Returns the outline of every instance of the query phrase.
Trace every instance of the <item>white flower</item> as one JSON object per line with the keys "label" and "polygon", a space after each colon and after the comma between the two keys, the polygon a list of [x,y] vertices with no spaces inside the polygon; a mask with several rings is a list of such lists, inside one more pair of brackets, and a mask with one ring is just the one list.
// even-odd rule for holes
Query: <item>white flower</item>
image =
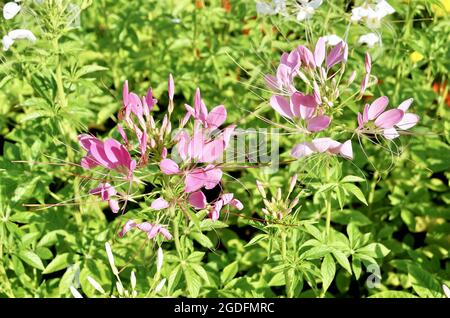
{"label": "white flower", "polygon": [[299,0],[297,4],[297,19],[298,21],[302,21],[310,18],[313,16],[315,9],[316,9],[322,4],[322,0]]}
{"label": "white flower", "polygon": [[13,18],[18,14],[21,9],[21,6],[15,2],[9,2],[5,4],[3,8],[3,17],[8,20]]}
{"label": "white flower", "polygon": [[325,43],[330,44],[328,45],[334,46],[341,42],[343,42],[343,39],[338,36],[334,34],[332,34],[330,35],[324,36]]}
{"label": "white flower", "polygon": [[386,16],[395,12],[393,8],[387,1],[383,0],[376,0],[376,4],[370,4],[367,2],[362,6],[353,8],[352,11],[351,22],[358,22],[364,20],[369,28],[378,28],[381,24],[381,20]]}
{"label": "white flower", "polygon": [[15,40],[20,39],[27,39],[32,42],[36,42],[36,38],[34,35],[30,30],[24,29],[17,29],[11,31],[6,35],[2,38],[2,43],[4,52],[5,51],[7,51],[15,41]]}
{"label": "white flower", "polygon": [[285,0],[273,0],[272,3],[262,2],[257,2],[256,5],[256,10],[258,14],[263,15],[274,15],[281,12],[285,12],[284,11],[286,7]]}
{"label": "white flower", "polygon": [[387,1],[383,0],[379,0],[375,7],[375,11],[379,13],[381,16],[382,17],[392,14],[396,11],[395,10]]}
{"label": "white flower", "polygon": [[380,39],[378,35],[374,33],[369,33],[359,37],[358,43],[362,44],[366,44],[369,48],[372,48],[375,44],[379,43]]}

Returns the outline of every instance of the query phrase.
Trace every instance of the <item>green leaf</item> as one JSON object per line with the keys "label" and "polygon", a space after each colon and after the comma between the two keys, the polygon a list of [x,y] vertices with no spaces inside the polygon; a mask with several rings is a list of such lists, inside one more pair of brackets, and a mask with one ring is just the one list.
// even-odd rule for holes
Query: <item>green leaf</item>
{"label": "green leaf", "polygon": [[442,298],[444,295],[440,284],[430,273],[415,265],[408,265],[408,274],[412,284],[414,290],[420,297],[425,298]]}
{"label": "green leaf", "polygon": [[258,234],[252,238],[244,247],[248,247],[256,244],[261,241],[268,239],[269,236],[266,234]]}
{"label": "green leaf", "polygon": [[371,224],[372,222],[371,220],[362,213],[356,210],[350,210],[344,209],[346,210],[342,210],[334,211],[332,214],[332,221],[335,223],[347,225],[348,224],[353,223],[358,226],[362,226]]}
{"label": "green leaf", "polygon": [[222,284],[223,286],[234,278],[238,271],[238,263],[239,262],[235,261],[234,262],[226,266],[223,270],[220,276]]}
{"label": "green leaf", "polygon": [[96,65],[92,64],[94,65],[87,65],[80,68],[76,73],[77,77],[81,77],[88,74],[100,71],[108,70],[108,68],[102,66]]}
{"label": "green leaf", "polygon": [[347,258],[344,253],[338,250],[333,250],[333,254],[338,263],[349,273],[352,274],[352,272],[349,260]]}
{"label": "green leaf", "polygon": [[355,276],[356,279],[359,279],[362,271],[362,266],[361,261],[358,257],[354,256],[352,258],[352,266],[353,272]]}
{"label": "green leaf", "polygon": [[276,273],[271,279],[268,284],[268,286],[283,286],[286,284],[285,279],[285,277],[284,272],[278,272],[280,273]]}
{"label": "green leaf", "polygon": [[206,248],[210,249],[214,248],[214,246],[210,239],[205,235],[199,232],[194,232],[189,235],[201,245]]}
{"label": "green leaf", "polygon": [[357,253],[360,254],[364,254],[368,256],[376,258],[380,258],[384,257],[389,254],[390,250],[386,248],[383,244],[377,243],[372,243],[370,244],[365,246],[358,249],[357,248]]}
{"label": "green leaf", "polygon": [[173,292],[174,292],[181,278],[182,274],[181,265],[178,265],[172,270],[168,279],[168,292],[172,293]]}
{"label": "green leaf", "polygon": [[201,262],[201,261],[205,255],[205,252],[194,251],[187,257],[187,261],[191,263],[197,263]]}
{"label": "green leaf", "polygon": [[407,292],[401,291],[383,291],[370,296],[368,297],[371,298],[416,298],[418,297],[414,295]]}
{"label": "green leaf", "polygon": [[71,257],[68,253],[64,253],[56,256],[47,266],[43,272],[43,274],[47,274],[55,272],[63,269],[68,267],[71,264],[69,264]]}
{"label": "green leaf", "polygon": [[348,183],[361,182],[365,182],[366,180],[360,177],[352,175],[347,175],[339,182],[344,183]]}
{"label": "green leaf", "polygon": [[324,292],[326,292],[331,284],[335,276],[336,270],[336,266],[333,258],[331,254],[327,254],[324,258],[321,267],[321,271],[323,287]]}
{"label": "green leaf", "polygon": [[349,183],[345,183],[342,185],[344,188],[344,189],[351,193],[360,201],[366,205],[368,205],[368,204],[363,193],[356,185]]}
{"label": "green leaf", "polygon": [[44,270],[44,266],[42,261],[37,254],[30,250],[21,250],[18,255],[20,259],[21,259],[26,263],[31,266],[36,268],[40,270]]}
{"label": "green leaf", "polygon": [[200,291],[201,286],[202,286],[200,278],[190,267],[186,267],[185,269],[184,267],[184,274],[186,279],[186,283],[187,287],[190,297],[197,297]]}
{"label": "green leaf", "polygon": [[190,264],[190,268],[191,266],[197,274],[207,283],[209,283],[209,278],[207,273],[202,265],[196,264]]}
{"label": "green leaf", "polygon": [[69,292],[70,285],[74,285],[76,279],[76,275],[79,274],[80,268],[80,267],[79,263],[77,263],[72,266],[69,266],[61,278],[58,288],[59,288],[59,293],[64,295],[65,294]]}

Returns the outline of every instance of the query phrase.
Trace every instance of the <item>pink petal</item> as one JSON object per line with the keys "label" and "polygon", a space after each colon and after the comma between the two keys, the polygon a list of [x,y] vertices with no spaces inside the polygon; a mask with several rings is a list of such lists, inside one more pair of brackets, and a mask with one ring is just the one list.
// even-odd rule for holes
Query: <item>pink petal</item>
{"label": "pink petal", "polygon": [[222,195],[221,198],[223,202],[223,205],[228,205],[232,200],[234,196],[233,193],[226,193]]}
{"label": "pink petal", "polygon": [[399,134],[395,128],[386,128],[388,129],[384,129],[383,134],[386,139],[391,140],[396,138],[399,137]]}
{"label": "pink petal", "polygon": [[314,57],[316,66],[320,67],[322,64],[325,58],[326,51],[325,44],[325,39],[324,37],[320,37],[317,42],[315,48]]}
{"label": "pink petal", "polygon": [[365,60],[365,69],[367,74],[370,74],[371,72],[372,62],[370,54],[367,52],[366,51]]}
{"label": "pink petal", "polygon": [[360,94],[363,94],[366,90],[368,86],[370,77],[370,75],[366,73],[364,76],[364,77],[361,84],[360,90]]}
{"label": "pink petal", "polygon": [[400,122],[396,124],[397,127],[401,129],[406,130],[411,128],[417,124],[420,118],[418,115],[411,113],[406,113]]}
{"label": "pink petal", "polygon": [[223,206],[223,202],[222,200],[218,200],[215,204],[211,211],[210,210],[209,217],[213,220],[218,220],[220,216],[220,212]]}
{"label": "pink petal", "polygon": [[375,121],[375,125],[380,128],[384,129],[389,128],[391,128],[402,120],[404,113],[402,110],[396,109],[391,109],[381,114]]}
{"label": "pink petal", "polygon": [[224,142],[225,148],[227,148],[231,138],[233,136],[236,125],[230,125],[224,129],[222,134],[222,138]]}
{"label": "pink petal", "polygon": [[345,51],[344,46],[344,41],[343,43],[342,41],[332,48],[326,59],[327,68],[330,69],[330,68],[344,60]]}
{"label": "pink petal", "polygon": [[311,144],[306,142],[305,142],[295,145],[291,152],[291,155],[296,158],[299,158],[308,156],[314,153],[314,151]]}
{"label": "pink petal", "polygon": [[230,205],[234,207],[239,210],[242,210],[244,207],[242,203],[238,200],[237,199],[233,199],[232,201],[231,199]]}
{"label": "pink petal", "polygon": [[313,83],[313,88],[314,96],[316,104],[321,104],[322,102],[320,91],[318,84],[317,84],[315,80]]}
{"label": "pink petal", "polygon": [[136,225],[138,229],[139,229],[144,232],[150,232],[154,227],[154,225],[148,222],[144,222]]}
{"label": "pink petal", "polygon": [[312,53],[308,48],[302,45],[300,45],[297,49],[298,53],[300,56],[301,61],[303,62],[305,66],[310,67],[312,68],[316,66],[315,63],[314,55]]}
{"label": "pink petal", "polygon": [[129,231],[133,228],[137,226],[137,225],[134,220],[128,220],[123,227],[119,233],[118,232],[119,237],[122,237]]}
{"label": "pink petal", "polygon": [[198,209],[203,209],[206,207],[207,203],[206,197],[203,192],[199,191],[198,191],[191,193],[189,196],[189,203],[193,206]]}
{"label": "pink petal", "polygon": [[161,156],[164,160],[167,156],[168,155],[168,151],[166,147],[165,147],[162,149]]}
{"label": "pink petal", "polygon": [[212,109],[208,115],[206,119],[207,124],[208,122],[208,127],[215,128],[217,128],[222,125],[225,121],[227,117],[227,112],[224,106],[223,105],[219,105]]}
{"label": "pink petal", "polygon": [[123,97],[123,104],[126,108],[128,106],[129,100],[129,90],[128,83],[127,79],[124,83],[123,88],[123,93],[122,91]]}
{"label": "pink petal", "polygon": [[384,96],[378,98],[369,106],[368,113],[368,120],[373,120],[379,116],[384,111],[387,106],[389,102],[389,101],[388,97]]}
{"label": "pink petal", "polygon": [[364,127],[363,117],[361,113],[358,112],[357,116],[358,124],[358,128],[360,128],[360,129]]}
{"label": "pink petal", "polygon": [[201,158],[200,161],[204,163],[210,163],[215,161],[220,158],[223,153],[225,149],[225,144],[222,138],[218,138],[218,139],[212,141],[204,145]]}
{"label": "pink petal", "polygon": [[321,115],[323,116],[317,116],[308,120],[307,126],[307,130],[311,132],[316,132],[321,131],[325,129],[329,126],[331,122],[331,118],[327,116]]}
{"label": "pink petal", "polygon": [[347,140],[347,141],[343,143],[340,147],[339,153],[340,153],[342,157],[352,160],[353,158],[353,153],[351,140]]}
{"label": "pink petal", "polygon": [[367,103],[364,108],[362,117],[363,123],[364,124],[368,122],[370,120],[368,119],[369,107],[370,107]]}
{"label": "pink petal", "polygon": [[401,103],[397,108],[405,112],[407,111],[413,102],[414,99],[412,98],[410,98],[406,100]]}
{"label": "pink petal", "polygon": [[161,197],[152,202],[151,207],[152,209],[157,210],[161,210],[169,207],[169,203],[166,200]]}
{"label": "pink petal", "polygon": [[296,117],[300,117],[303,119],[309,119],[313,112],[314,112],[317,105],[316,99],[314,95],[304,95],[303,93],[299,92],[295,92],[291,97],[291,108],[292,112],[291,113]]}
{"label": "pink petal", "polygon": [[118,201],[114,199],[110,199],[109,202],[108,202],[111,209],[113,213],[119,213],[117,212],[121,209],[120,208]]}
{"label": "pink petal", "polygon": [[160,163],[160,168],[163,173],[167,175],[170,175],[180,173],[180,171],[179,167],[177,163],[170,159],[163,159]]}
{"label": "pink petal", "polygon": [[194,192],[198,190],[204,186],[206,177],[204,172],[203,169],[195,169],[187,174],[185,180],[185,192],[188,193]]}
{"label": "pink petal", "polygon": [[128,139],[126,134],[122,126],[121,125],[117,125],[117,128],[122,138],[127,145],[128,143]]}
{"label": "pink petal", "polygon": [[326,150],[334,149],[338,149],[341,145],[340,143],[332,139],[327,137],[322,137],[324,138],[317,138],[312,141],[313,147],[314,145],[315,150],[321,153],[328,151]]}
{"label": "pink petal", "polygon": [[285,98],[281,97],[283,96],[273,95],[270,100],[270,104],[274,110],[275,110],[281,115],[284,117],[291,118],[293,117],[293,115],[290,108],[290,103]]}
{"label": "pink petal", "polygon": [[222,170],[212,165],[208,165],[204,170],[205,176],[206,177],[205,184],[205,188],[207,189],[211,189],[215,187],[220,181],[222,177]]}
{"label": "pink petal", "polygon": [[88,155],[81,159],[81,163],[80,163],[83,168],[87,170],[91,169],[99,165],[99,164],[92,156]]}
{"label": "pink petal", "polygon": [[173,100],[174,95],[174,91],[175,87],[174,86],[174,82],[172,74],[169,74],[168,87],[168,91],[169,99],[172,100]]}
{"label": "pink petal", "polygon": [[168,230],[163,227],[162,226],[159,230],[159,233],[165,237],[166,239],[170,240],[172,239],[172,235],[171,234]]}

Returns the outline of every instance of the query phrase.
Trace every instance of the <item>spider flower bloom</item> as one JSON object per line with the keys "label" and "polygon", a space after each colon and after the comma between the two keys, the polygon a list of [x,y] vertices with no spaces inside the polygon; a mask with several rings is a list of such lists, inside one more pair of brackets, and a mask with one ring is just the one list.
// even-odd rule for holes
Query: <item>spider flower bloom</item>
{"label": "spider flower bloom", "polygon": [[78,137],[79,144],[89,153],[81,160],[81,166],[86,169],[91,169],[99,165],[110,170],[115,170],[122,174],[126,174],[127,178],[131,178],[133,172],[136,166],[136,161],[131,159],[130,154],[124,146],[114,139],[110,138],[104,142],[96,138],[86,134],[81,134]]}
{"label": "spider flower bloom", "polygon": [[352,11],[351,22],[358,22],[364,20],[369,28],[377,28],[381,25],[381,20],[388,15],[393,14],[395,11],[386,0],[377,0],[375,4],[370,4],[366,1],[363,6],[353,8]]}
{"label": "spider flower bloom", "polygon": [[385,96],[377,98],[372,104],[365,106],[362,114],[358,112],[358,130],[364,132],[374,132],[381,131],[384,137],[391,140],[400,136],[396,128],[403,130],[409,129],[416,125],[420,118],[415,114],[407,112],[413,101],[412,97],[404,101],[395,109],[385,110],[390,100]]}
{"label": "spider flower bloom", "polygon": [[300,92],[296,92],[291,97],[289,101],[284,98],[284,97],[276,95],[272,96],[270,100],[270,104],[274,110],[275,110],[282,116],[290,119],[299,118],[306,122],[306,129],[311,132],[316,132],[321,131],[327,128],[331,122],[331,118],[325,115],[321,115],[320,111],[318,108],[317,97],[313,95],[305,95]]}
{"label": "spider flower bloom", "polygon": [[90,190],[89,192],[90,194],[99,196],[103,201],[108,201],[110,207],[113,213],[116,213],[120,210],[119,205],[117,200],[112,198],[113,196],[117,195],[117,192],[113,186],[112,186],[108,183],[101,183],[95,188]]}
{"label": "spider flower bloom", "polygon": [[244,206],[243,205],[239,200],[235,199],[233,194],[231,193],[226,193],[221,196],[219,200],[217,200],[211,208],[208,215],[214,221],[219,219],[222,208],[228,205],[232,206],[239,210],[242,210]]}
{"label": "spider flower bloom", "polygon": [[140,224],[137,223],[133,220],[128,220],[119,233],[118,232],[119,237],[123,237],[127,232],[134,228],[138,228],[141,231],[146,233],[149,239],[153,239],[159,234],[166,238],[166,239],[171,240],[172,236],[170,232],[165,228],[161,225],[157,224],[152,224],[148,222],[138,223]]}
{"label": "spider flower bloom", "polygon": [[202,123],[203,127],[207,129],[215,129],[222,125],[226,121],[227,113],[224,105],[220,105],[215,107],[208,113],[206,106],[201,97],[200,89],[197,88],[194,100],[194,108],[189,105],[185,104],[186,110],[187,112],[183,122],[187,122],[190,116],[191,116],[196,120]]}
{"label": "spider flower bloom", "polygon": [[353,152],[352,147],[351,140],[348,140],[343,143],[339,142],[327,137],[322,138],[317,138],[309,142],[303,142],[295,145],[291,152],[292,156],[296,158],[300,158],[309,156],[315,153],[327,153],[339,155],[347,159],[353,159]]}

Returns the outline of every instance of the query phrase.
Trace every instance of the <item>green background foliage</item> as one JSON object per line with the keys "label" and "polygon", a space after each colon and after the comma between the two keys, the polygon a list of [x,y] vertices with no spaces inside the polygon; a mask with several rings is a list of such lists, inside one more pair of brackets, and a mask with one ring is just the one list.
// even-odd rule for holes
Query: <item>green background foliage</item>
{"label": "green background foliage", "polygon": [[[94,203],[87,194],[91,186],[83,177],[83,170],[75,165],[83,157],[76,140],[77,133],[88,131],[100,137],[111,136],[121,104],[122,83],[127,79],[135,92],[143,92],[151,85],[160,105],[153,111],[159,120],[165,112],[168,73],[174,74],[176,89],[174,115],[181,119],[184,113],[183,103],[192,103],[195,88],[201,87],[206,105],[225,104],[228,112],[227,123],[236,123],[241,128],[268,127],[259,117],[279,119],[267,102],[270,96],[263,82],[263,75],[274,72],[281,53],[303,43],[314,43],[319,36],[337,34],[343,37],[349,25],[350,1],[331,1],[321,6],[308,24],[296,22],[295,17],[257,16],[254,1],[189,0],[147,1],[110,0],[72,1],[81,9],[79,26],[72,23],[66,1],[46,1],[41,5],[30,2],[26,12],[0,25],[1,34],[25,24],[38,38],[37,43],[16,42],[11,50],[0,54],[0,297],[71,297],[71,284],[87,297],[103,296],[87,281],[90,276],[101,285],[107,295],[117,295],[116,278],[109,265],[103,243],[110,241],[124,287],[130,285],[131,270],[135,272],[137,296],[251,297],[443,297],[442,284],[450,284],[450,189],[449,102],[447,91],[449,60],[450,20],[438,0],[391,1],[397,13],[382,21],[382,44],[369,49],[357,43],[359,36],[371,31],[361,25],[351,25],[348,34],[350,56],[361,75],[365,51],[369,50],[374,60],[373,71],[379,82],[369,90],[371,95],[388,95],[392,106],[407,98],[414,97],[413,111],[421,117],[420,124],[386,149],[362,139],[365,154],[356,145],[354,162],[335,163],[326,174],[302,163],[282,164],[276,173],[267,174],[260,169],[236,169],[224,185],[246,206],[241,215],[228,215],[215,223],[208,220],[186,222],[180,235],[183,252],[179,253],[172,242],[163,243],[164,263],[160,273],[155,266],[157,245],[138,233],[119,240],[116,233],[123,220],[114,218],[106,205]],[[301,196],[299,209],[282,224],[261,222],[263,203],[255,185],[256,180],[262,181],[268,194],[275,195],[278,187],[287,190],[289,177],[300,172],[307,195]],[[127,214],[133,216],[147,209],[151,200],[147,198],[130,207]],[[299,139],[295,136],[287,136],[280,139],[281,149],[288,151]],[[327,208],[332,209],[332,228],[326,238],[324,218]],[[362,104],[349,104],[353,114],[346,119],[351,127]],[[167,278],[164,287],[158,292],[153,291],[161,278]],[[420,61],[410,58],[413,51],[421,54]],[[369,288],[368,281],[377,281],[375,288]],[[379,264],[374,272],[370,264]]]}

